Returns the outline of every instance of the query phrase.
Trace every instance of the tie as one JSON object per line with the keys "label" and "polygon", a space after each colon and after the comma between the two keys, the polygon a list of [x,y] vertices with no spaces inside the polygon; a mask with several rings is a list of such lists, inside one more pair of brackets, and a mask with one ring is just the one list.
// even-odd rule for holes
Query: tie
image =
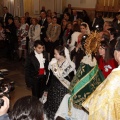
{"label": "tie", "polygon": [[44,23],[44,19],[42,19],[42,26]]}

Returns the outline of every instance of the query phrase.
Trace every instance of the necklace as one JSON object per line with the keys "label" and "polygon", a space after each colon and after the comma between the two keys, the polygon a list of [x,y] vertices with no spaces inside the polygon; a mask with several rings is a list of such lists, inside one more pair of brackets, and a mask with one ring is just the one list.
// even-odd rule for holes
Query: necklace
{"label": "necklace", "polygon": [[58,62],[57,60],[57,64],[60,69],[65,62],[65,59],[62,63],[58,63]]}

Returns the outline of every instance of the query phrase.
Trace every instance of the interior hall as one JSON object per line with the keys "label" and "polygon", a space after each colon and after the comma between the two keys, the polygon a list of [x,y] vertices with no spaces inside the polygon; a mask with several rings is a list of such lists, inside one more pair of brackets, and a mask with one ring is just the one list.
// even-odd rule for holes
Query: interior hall
{"label": "interior hall", "polygon": [[[114,102],[120,99],[120,87],[120,83],[116,81],[112,83],[112,80],[116,79],[118,80],[120,74],[115,73],[116,76],[112,75],[114,71],[120,71],[119,63],[120,41],[120,0],[0,0],[0,95],[0,119],[5,120],[71,120],[118,120],[120,116],[117,112],[120,111],[119,102]],[[30,114],[28,113],[28,109],[22,109],[23,106],[30,106],[29,108],[35,107],[32,100],[36,101],[36,109],[34,108],[29,110]],[[114,107],[106,100],[107,97],[113,99]],[[8,101],[9,103],[3,115],[2,109]],[[22,106],[20,111],[24,111],[26,117],[22,116],[24,112],[19,112],[18,104]],[[100,92],[101,104],[99,105],[98,94]],[[115,91],[112,95],[111,88],[115,90]],[[110,111],[108,110],[107,105],[111,107]],[[100,113],[97,109],[101,110],[102,107],[103,111]],[[32,113],[37,111],[35,117]],[[38,110],[37,106],[40,106],[40,111]],[[105,87],[103,92],[102,84]],[[111,83],[107,83],[110,78]],[[105,108],[105,100],[107,104]],[[1,99],[3,99],[3,104],[1,100]],[[39,113],[39,119],[37,116]],[[97,117],[101,115],[101,118]]]}

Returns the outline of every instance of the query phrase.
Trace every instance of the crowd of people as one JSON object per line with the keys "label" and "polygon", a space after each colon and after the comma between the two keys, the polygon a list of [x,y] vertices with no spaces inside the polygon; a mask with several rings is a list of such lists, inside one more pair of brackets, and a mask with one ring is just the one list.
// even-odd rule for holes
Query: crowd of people
{"label": "crowd of people", "polygon": [[[102,18],[102,14],[96,13],[95,18],[92,25],[86,11],[83,11],[83,13],[78,13],[75,9],[74,11],[69,3],[68,7],[64,11],[62,15],[58,18],[56,12],[51,13],[51,10],[45,10],[44,6],[40,12],[40,18],[35,18],[29,17],[29,13],[27,11],[24,17],[13,17],[8,11],[7,7],[3,8],[5,13],[3,19],[0,24],[0,43],[1,47],[4,51],[3,55],[9,59],[9,60],[13,60],[18,55],[18,61],[25,60],[25,82],[27,87],[31,88],[32,92],[32,96],[27,96],[22,98],[16,102],[12,110],[9,115],[5,114],[9,107],[9,100],[5,97],[3,97],[5,103],[0,109],[7,106],[4,112],[2,112],[0,117],[5,117],[4,120],[10,119],[13,120],[33,120],[31,119],[40,120],[46,120],[44,119],[52,120],[56,119],[57,120],[99,120],[98,116],[102,116],[101,120],[109,119],[107,120],[117,120],[120,116],[117,107],[118,102],[117,101],[120,96],[118,92],[120,88],[119,75],[119,66],[120,62],[119,58],[120,44],[120,15],[119,11],[116,15],[116,18],[112,21],[106,21]],[[118,87],[116,89],[112,88],[116,86]],[[115,79],[115,83],[113,83],[113,79]],[[102,100],[105,98],[106,102]],[[112,100],[112,104],[111,105],[110,100]],[[114,115],[112,112],[115,110]],[[42,103],[44,104],[44,109],[42,104]],[[109,110],[109,104],[111,110]],[[47,118],[44,118],[46,114]],[[114,68],[118,67],[117,70]],[[113,107],[115,102],[115,107]]]}

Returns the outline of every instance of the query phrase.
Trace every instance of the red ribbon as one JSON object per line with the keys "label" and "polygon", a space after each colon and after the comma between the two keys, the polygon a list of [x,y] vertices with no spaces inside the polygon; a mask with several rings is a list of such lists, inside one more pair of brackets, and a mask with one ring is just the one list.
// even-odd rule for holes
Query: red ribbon
{"label": "red ribbon", "polygon": [[40,68],[39,71],[39,75],[44,75],[45,69],[44,68]]}

